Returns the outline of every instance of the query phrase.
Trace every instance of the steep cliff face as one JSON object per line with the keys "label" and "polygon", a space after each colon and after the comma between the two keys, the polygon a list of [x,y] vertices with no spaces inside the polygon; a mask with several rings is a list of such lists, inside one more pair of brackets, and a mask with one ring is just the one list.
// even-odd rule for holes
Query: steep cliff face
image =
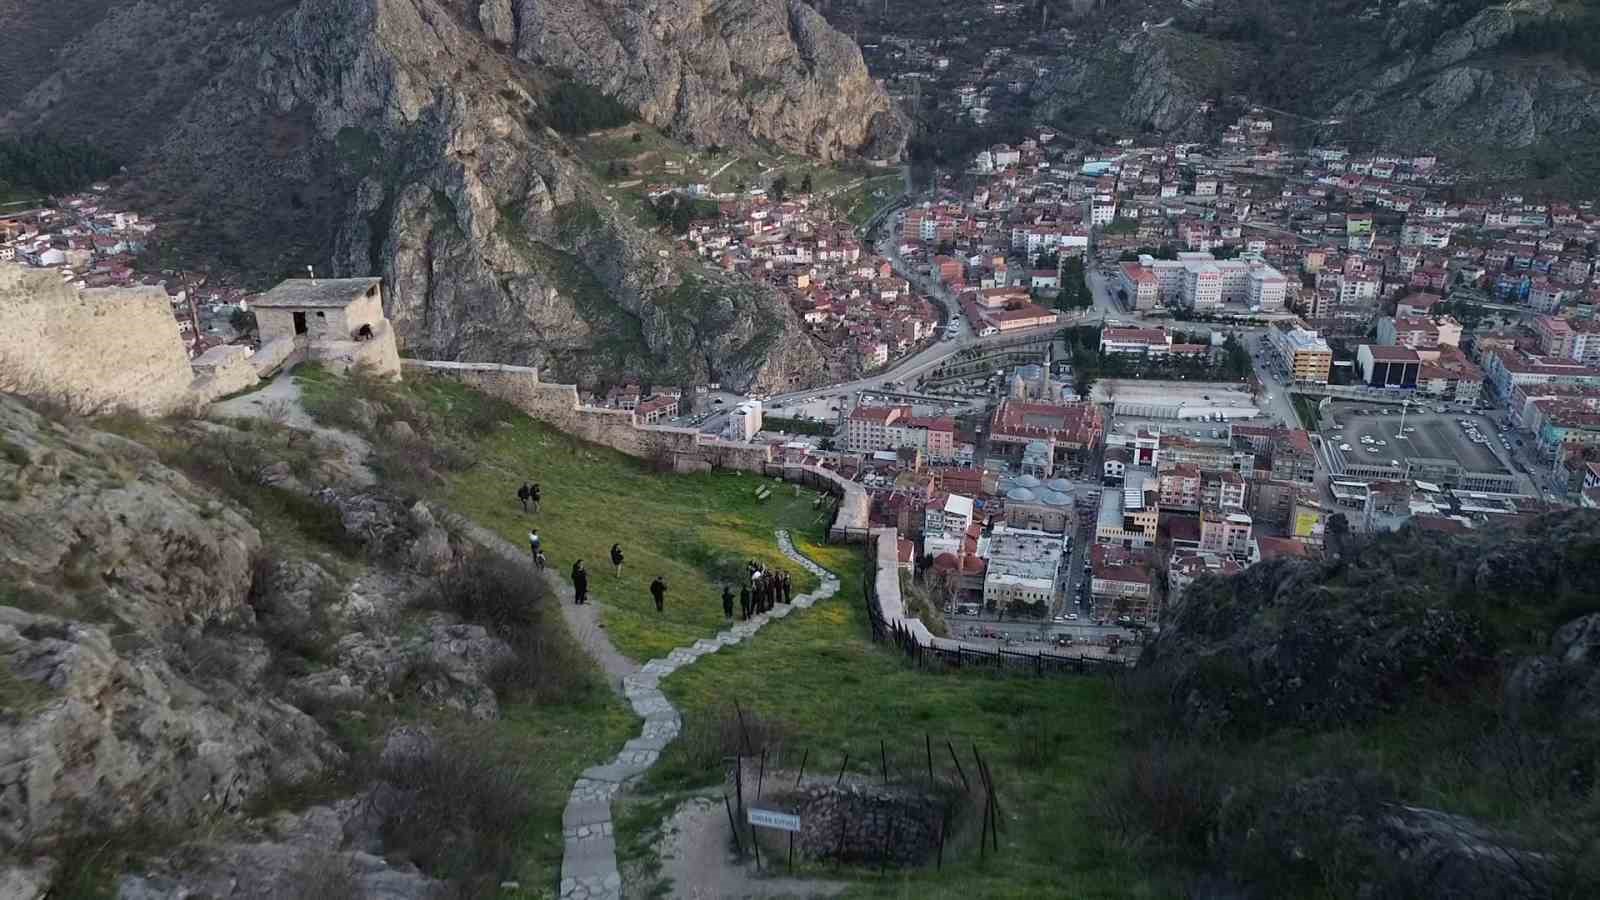
{"label": "steep cliff face", "polygon": [[[809,381],[826,375],[820,357],[783,304],[767,290],[727,288],[711,303],[676,303],[686,283],[664,244],[619,213],[549,121],[545,98],[555,77],[577,77],[638,106],[641,117],[702,143],[764,142],[829,158],[855,153],[895,157],[904,137],[885,97],[866,76],[857,50],[804,6],[766,0],[729,8],[574,5],[567,11],[504,3],[455,4],[441,0],[312,0],[224,4],[231,16],[206,16],[186,0],[149,0],[85,30],[66,60],[88,55],[99,62],[88,68],[62,63],[1,126],[18,130],[56,126],[95,138],[97,124],[72,114],[74,98],[106,83],[115,56],[127,67],[149,50],[128,45],[122,34],[170,17],[208,62],[176,66],[171,87],[188,98],[176,111],[141,88],[128,88],[129,101],[168,129],[158,143],[130,123],[113,143],[129,151],[142,206],[166,213],[180,239],[215,259],[271,277],[300,272],[310,263],[338,273],[385,276],[389,309],[407,355],[553,366],[554,376],[585,381],[629,377],[660,381],[718,378],[737,386],[794,372]],[[607,49],[595,42],[601,32],[634,37]],[[633,60],[625,66],[575,64],[606,56]],[[782,365],[767,369],[765,350],[785,347]],[[191,61],[171,46],[166,56]]]}
{"label": "steep cliff face", "polygon": [[[1538,0],[1496,5],[1476,0],[1423,0],[1365,5],[1359,16],[1333,0],[1219,0],[1203,13],[1174,0],[1113,9],[1073,29],[1080,43],[1034,90],[1040,114],[1069,126],[1134,129],[1182,138],[1205,138],[1233,120],[1235,97],[1285,113],[1295,141],[1341,140],[1400,150],[1434,151],[1491,175],[1518,176],[1535,171],[1537,157],[1562,156],[1600,128],[1600,77],[1570,53],[1536,52],[1524,34],[1533,27],[1592,29],[1596,20],[1577,5]],[[1593,168],[1594,162],[1566,158],[1558,168]],[[1215,115],[1201,112],[1202,99],[1221,104]]]}
{"label": "steep cliff face", "polygon": [[[642,3],[613,0],[509,0],[515,19],[516,50],[519,58],[560,67],[637,107],[645,121],[703,143],[743,144],[754,138],[824,159],[864,152],[867,157],[896,159],[907,132],[901,116],[874,86],[855,43],[830,27],[816,11],[798,0],[665,0]],[[486,32],[502,30],[504,0],[483,3],[479,13]]]}

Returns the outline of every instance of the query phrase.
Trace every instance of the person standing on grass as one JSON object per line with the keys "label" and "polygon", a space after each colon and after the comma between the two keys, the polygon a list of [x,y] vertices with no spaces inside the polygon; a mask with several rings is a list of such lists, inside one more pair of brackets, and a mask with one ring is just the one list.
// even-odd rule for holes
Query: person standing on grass
{"label": "person standing on grass", "polygon": [[731,620],[733,617],[733,594],[730,587],[724,583],[721,599],[725,618]]}
{"label": "person standing on grass", "polygon": [[662,577],[658,575],[651,583],[650,588],[656,610],[659,614],[664,612],[664,601],[667,587]]}
{"label": "person standing on grass", "polygon": [[539,483],[533,483],[530,488],[529,499],[535,514],[540,513],[541,497],[541,489]]}
{"label": "person standing on grass", "polygon": [[619,577],[624,560],[624,556],[619,543],[614,543],[610,551],[610,559],[613,564],[616,576]]}
{"label": "person standing on grass", "polygon": [[785,570],[782,574],[781,579],[781,584],[783,596],[783,602],[786,604],[792,604],[792,583],[789,571]]}
{"label": "person standing on grass", "polygon": [[516,495],[521,503],[524,514],[528,513],[528,505],[531,494],[529,484],[525,481],[519,488]]}
{"label": "person standing on grass", "polygon": [[571,574],[575,599],[575,605],[582,605],[586,603],[587,587],[588,576],[581,559],[574,563]]}
{"label": "person standing on grass", "polygon": [[748,621],[751,615],[752,603],[752,599],[750,585],[747,583],[741,586],[740,599],[741,611],[743,620]]}

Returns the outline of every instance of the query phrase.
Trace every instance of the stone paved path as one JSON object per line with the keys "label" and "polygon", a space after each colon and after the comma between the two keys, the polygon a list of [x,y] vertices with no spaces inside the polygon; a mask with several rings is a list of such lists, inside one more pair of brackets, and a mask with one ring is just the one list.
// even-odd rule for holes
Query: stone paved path
{"label": "stone paved path", "polygon": [[[623,678],[639,671],[639,666],[616,649],[599,623],[599,607],[593,602],[580,606],[574,604],[571,585],[551,570],[546,570],[546,584],[559,600],[559,608],[568,628],[586,654],[600,666],[608,682],[617,693],[623,693]],[[464,536],[485,549],[513,560],[533,571],[528,552],[506,540],[496,533],[461,516],[450,515],[452,525]]]}
{"label": "stone paved path", "polygon": [[[798,553],[785,530],[776,532],[781,551],[794,562],[818,575],[822,581],[817,591],[796,596],[791,605],[779,605],[769,612],[739,623],[711,638],[697,640],[693,645],[675,649],[664,658],[653,659],[620,676],[623,694],[644,722],[641,735],[628,741],[612,761],[585,770],[574,784],[562,817],[565,843],[559,895],[565,900],[620,900],[621,881],[617,866],[611,815],[611,801],[625,783],[645,773],[682,728],[681,717],[659,688],[660,681],[677,670],[693,664],[702,656],[745,641],[770,622],[834,596],[840,586],[837,577]],[[612,668],[600,660],[610,676]]]}

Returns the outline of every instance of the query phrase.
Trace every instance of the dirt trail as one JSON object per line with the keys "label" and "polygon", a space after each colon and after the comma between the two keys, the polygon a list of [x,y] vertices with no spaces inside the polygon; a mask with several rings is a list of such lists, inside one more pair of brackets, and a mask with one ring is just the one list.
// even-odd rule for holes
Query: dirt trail
{"label": "dirt trail", "polygon": [[209,408],[209,415],[216,418],[247,418],[277,421],[286,426],[310,432],[340,448],[356,485],[362,487],[374,485],[378,479],[366,464],[372,448],[365,439],[346,431],[325,427],[314,421],[304,408],[301,388],[291,373],[283,371],[265,386],[251,393],[213,404]]}
{"label": "dirt trail", "polygon": [[[671,896],[680,900],[731,900],[735,898],[807,898],[837,896],[848,887],[848,883],[791,878],[758,871],[753,860],[741,860],[733,849],[730,827],[722,798],[694,798],[681,805],[668,820],[656,849],[662,861],[662,876],[671,879]],[[782,861],[762,858],[782,873]]]}

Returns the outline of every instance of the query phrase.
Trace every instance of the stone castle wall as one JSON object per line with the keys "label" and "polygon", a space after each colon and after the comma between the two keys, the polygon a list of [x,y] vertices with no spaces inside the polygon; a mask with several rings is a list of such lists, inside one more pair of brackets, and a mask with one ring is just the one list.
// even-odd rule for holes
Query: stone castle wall
{"label": "stone castle wall", "polygon": [[542,383],[535,368],[497,364],[403,359],[402,367],[409,374],[452,378],[510,403],[532,417],[574,436],[640,458],[654,460],[681,472],[707,471],[718,467],[776,475],[822,488],[841,497],[833,531],[837,538],[866,540],[870,500],[861,486],[817,467],[779,465],[773,461],[769,446],[731,442],[708,437],[693,429],[638,424],[631,411],[580,406],[576,385]]}
{"label": "stone castle wall", "polygon": [[129,408],[148,414],[161,414],[195,403],[190,389],[194,376],[165,291],[152,287],[92,289],[81,291],[63,282],[57,272],[0,264],[0,390],[65,397],[83,411]]}

